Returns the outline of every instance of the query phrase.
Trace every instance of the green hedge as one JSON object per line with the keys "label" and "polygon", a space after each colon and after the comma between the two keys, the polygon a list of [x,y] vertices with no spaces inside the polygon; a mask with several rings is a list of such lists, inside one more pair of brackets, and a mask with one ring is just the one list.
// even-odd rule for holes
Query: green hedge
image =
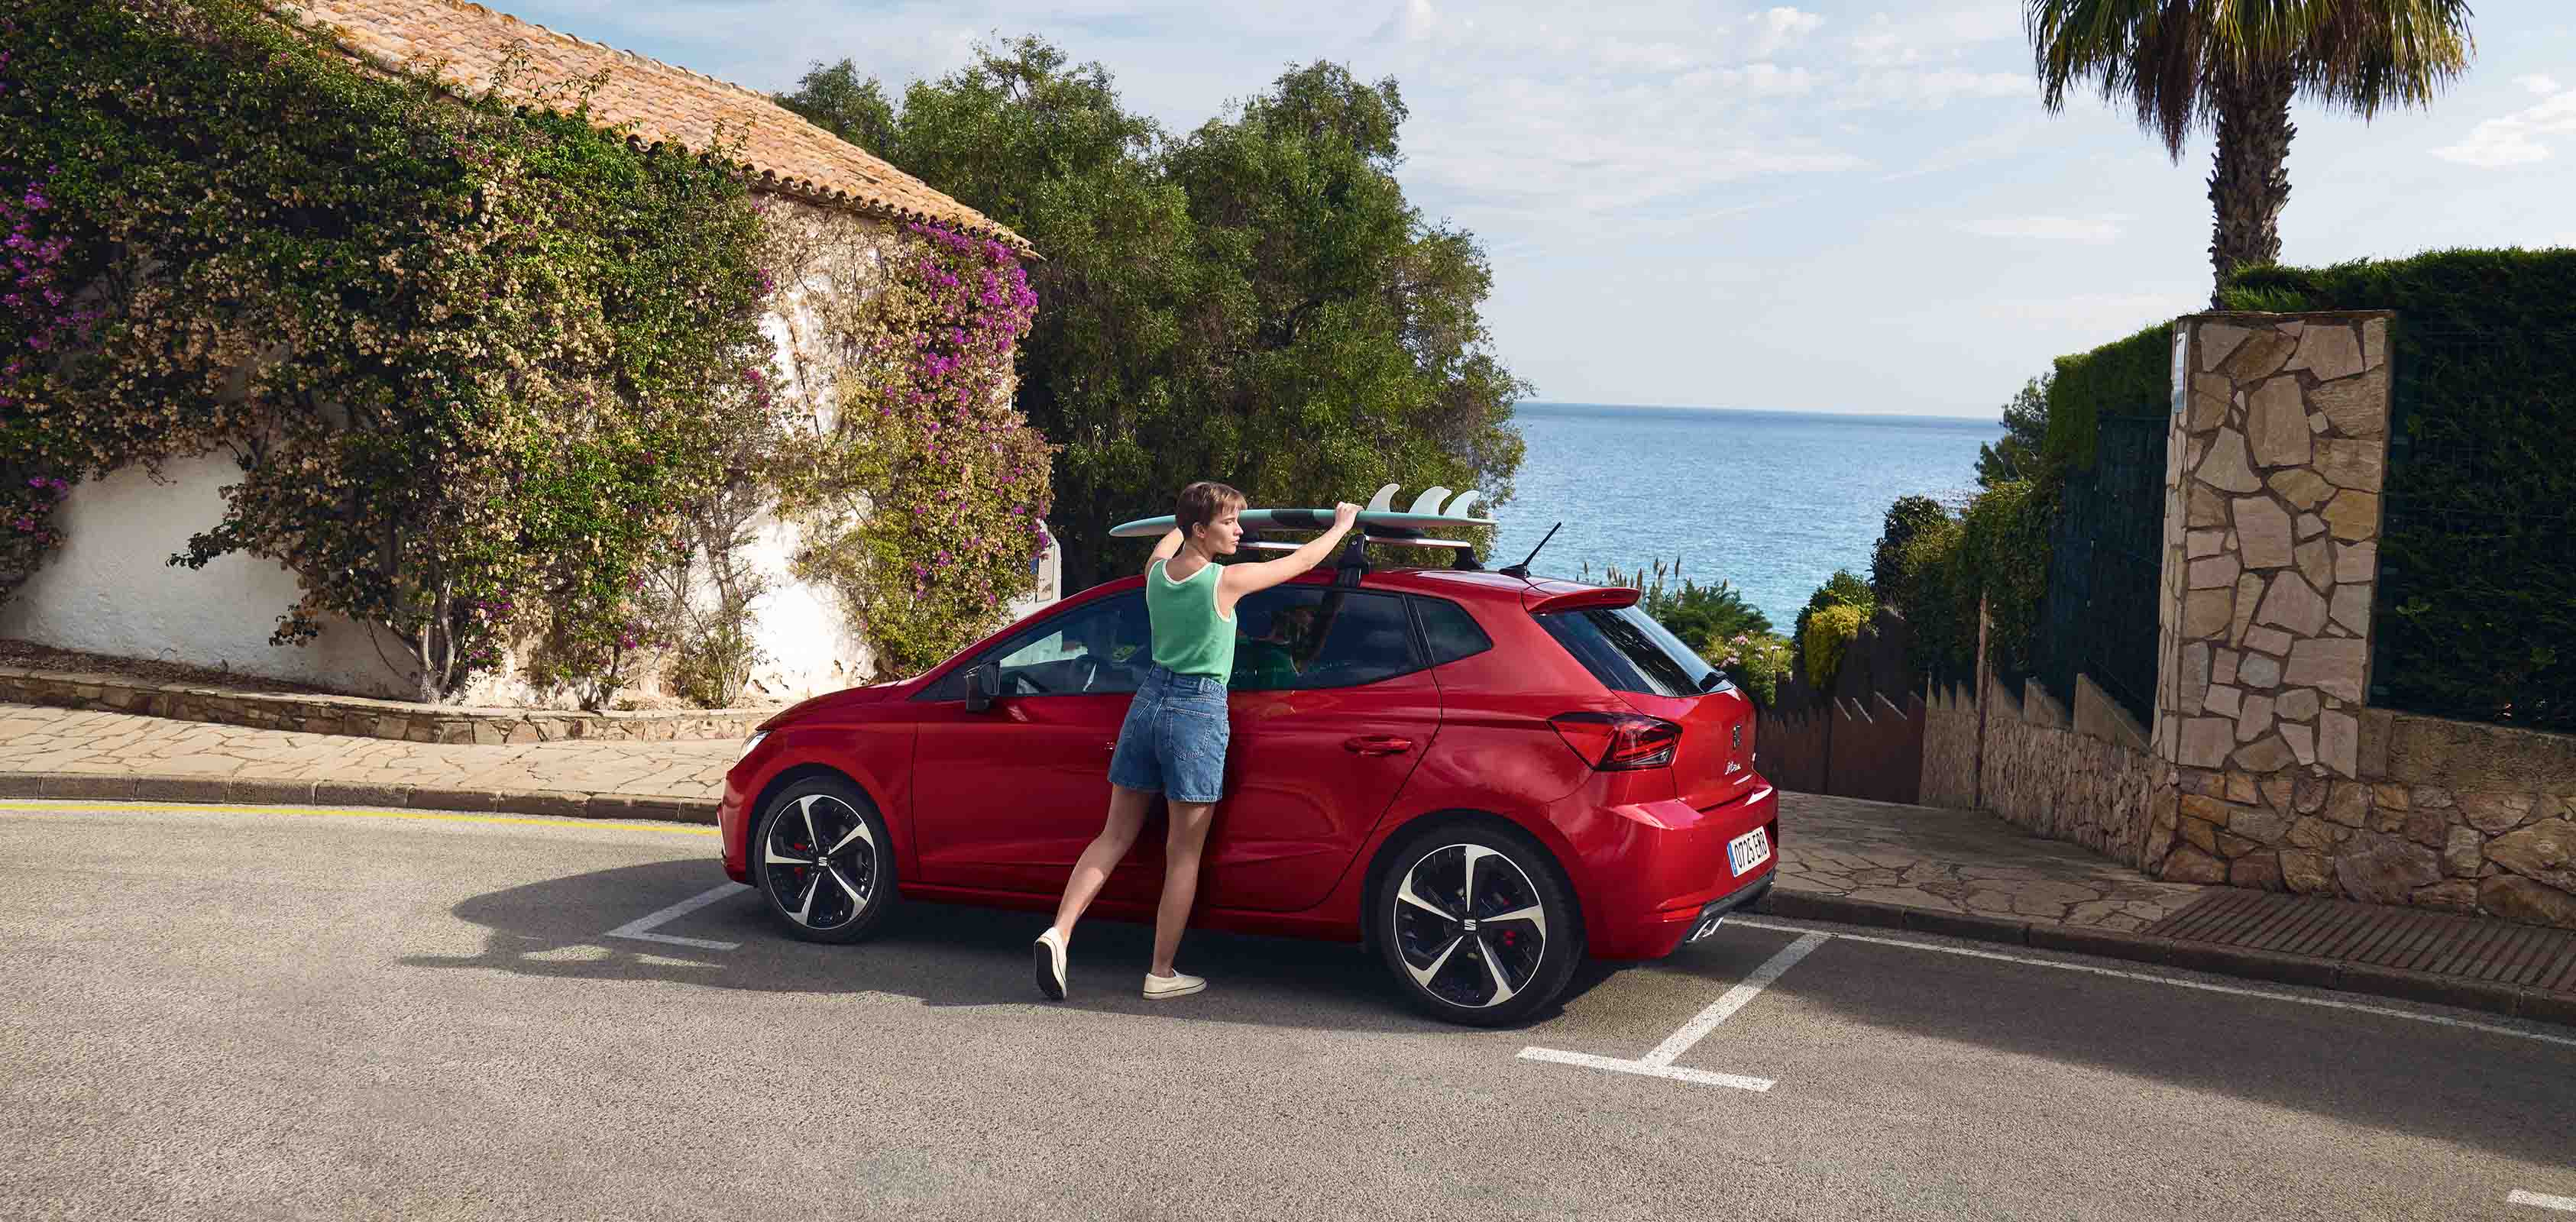
{"label": "green hedge", "polygon": [[2171,324],[2166,321],[2085,353],[2057,358],[2047,392],[2048,427],[2042,455],[2050,464],[2082,473],[2094,467],[2099,418],[2104,415],[2133,416],[2167,414],[2170,394]]}
{"label": "green hedge", "polygon": [[2567,459],[2576,449],[2576,251],[2456,250],[2393,261],[2358,262],[2317,269],[2266,267],[2239,273],[2221,295],[2231,309],[2275,311],[2385,309],[2393,312],[2395,395],[2374,660],[2373,704],[2431,714],[2576,732],[2576,469]]}

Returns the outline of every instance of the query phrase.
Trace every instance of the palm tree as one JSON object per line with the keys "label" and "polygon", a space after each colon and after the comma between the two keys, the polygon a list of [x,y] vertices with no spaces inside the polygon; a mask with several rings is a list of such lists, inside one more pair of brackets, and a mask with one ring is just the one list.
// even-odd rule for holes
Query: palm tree
{"label": "palm tree", "polygon": [[2294,129],[2288,112],[2294,95],[2371,117],[2385,105],[2421,106],[2462,71],[2473,48],[2465,0],[2025,0],[2025,18],[2048,111],[2061,112],[2070,86],[2098,82],[2105,101],[2133,103],[2141,127],[2160,136],[2177,163],[2187,135],[2204,127],[2215,130],[2216,152],[2208,189],[2214,212],[2211,254],[2218,288],[2237,267],[2278,261],[2277,217],[2290,191],[2284,164]]}

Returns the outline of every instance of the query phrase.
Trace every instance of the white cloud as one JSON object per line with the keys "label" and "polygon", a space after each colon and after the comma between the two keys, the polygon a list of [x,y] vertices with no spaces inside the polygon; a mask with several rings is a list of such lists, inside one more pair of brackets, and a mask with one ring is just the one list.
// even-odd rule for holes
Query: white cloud
{"label": "white cloud", "polygon": [[2124,214],[2108,214],[2094,217],[2029,216],[1985,218],[1964,223],[1959,226],[1962,231],[1981,236],[2000,238],[2099,243],[2115,240],[2122,231],[2122,224],[2129,218]]}
{"label": "white cloud", "polygon": [[1762,62],[1735,67],[1697,70],[1676,79],[1675,87],[1685,91],[1743,95],[1759,98],[1798,96],[1812,92],[1819,78],[1803,66],[1784,68],[1772,63]]}
{"label": "white cloud", "polygon": [[2555,80],[2547,75],[2531,74],[2514,78],[2514,83],[2519,84],[2534,94],[2546,96],[2560,92],[2562,86]]}
{"label": "white cloud", "polygon": [[2030,75],[2014,72],[1983,72],[1954,67],[1890,67],[1865,70],[1845,90],[1844,105],[1873,106],[1901,105],[1936,109],[1958,98],[1988,98],[2037,97],[2037,87]]}
{"label": "white cloud", "polygon": [[2552,152],[2543,137],[2576,133],[2576,89],[2556,92],[2541,103],[2511,115],[2482,121],[2458,144],[2434,150],[2436,156],[2465,165],[2489,169],[2545,161]]}
{"label": "white cloud", "polygon": [[1746,15],[1744,21],[1756,29],[1747,53],[1753,58],[1766,59],[1794,44],[1823,24],[1822,16],[1789,7],[1775,7]]}
{"label": "white cloud", "polygon": [[1901,66],[1956,58],[1982,44],[2018,37],[2021,31],[2015,5],[1986,3],[1965,8],[1911,10],[1900,20],[1883,13],[1875,14],[1849,42],[1852,61],[1865,68]]}

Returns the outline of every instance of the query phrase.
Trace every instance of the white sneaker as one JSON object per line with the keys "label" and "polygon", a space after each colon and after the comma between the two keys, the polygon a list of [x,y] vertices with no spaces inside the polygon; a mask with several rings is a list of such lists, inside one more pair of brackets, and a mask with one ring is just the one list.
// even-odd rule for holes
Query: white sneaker
{"label": "white sneaker", "polygon": [[1171,999],[1198,993],[1207,986],[1204,979],[1179,972],[1169,976],[1158,976],[1149,972],[1144,978],[1143,997],[1149,1000]]}
{"label": "white sneaker", "polygon": [[1033,952],[1037,987],[1047,999],[1060,1001],[1066,997],[1069,970],[1067,949],[1054,928],[1050,927],[1033,942]]}

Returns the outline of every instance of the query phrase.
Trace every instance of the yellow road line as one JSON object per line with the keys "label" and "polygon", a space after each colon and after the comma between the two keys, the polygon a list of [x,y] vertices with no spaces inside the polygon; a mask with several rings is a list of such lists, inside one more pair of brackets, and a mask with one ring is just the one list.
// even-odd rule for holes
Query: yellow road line
{"label": "yellow road line", "polygon": [[579,818],[490,815],[380,809],[210,805],[40,799],[0,800],[0,812],[57,813],[191,813],[326,816],[402,819],[444,822],[531,825],[662,832],[693,835],[716,835],[719,829],[707,826],[599,821]]}

